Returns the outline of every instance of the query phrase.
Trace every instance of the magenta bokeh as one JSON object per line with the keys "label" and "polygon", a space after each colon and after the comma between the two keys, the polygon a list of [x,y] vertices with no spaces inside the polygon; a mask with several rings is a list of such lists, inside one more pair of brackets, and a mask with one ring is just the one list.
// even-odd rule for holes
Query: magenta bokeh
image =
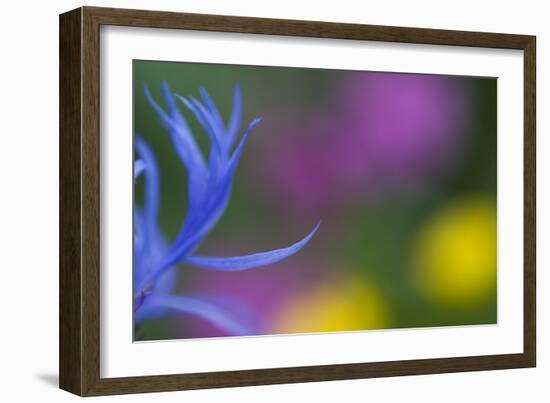
{"label": "magenta bokeh", "polygon": [[450,172],[460,155],[469,134],[464,132],[469,120],[468,91],[465,80],[456,77],[412,74],[348,72],[344,74],[329,103],[321,110],[296,123],[291,119],[282,119],[288,127],[278,127],[285,132],[276,150],[265,148],[266,152],[272,153],[261,176],[261,182],[270,184],[264,188],[285,205],[291,205],[300,212],[314,213],[354,200],[364,200],[375,197],[383,197],[386,192],[414,192],[429,186],[432,181]]}

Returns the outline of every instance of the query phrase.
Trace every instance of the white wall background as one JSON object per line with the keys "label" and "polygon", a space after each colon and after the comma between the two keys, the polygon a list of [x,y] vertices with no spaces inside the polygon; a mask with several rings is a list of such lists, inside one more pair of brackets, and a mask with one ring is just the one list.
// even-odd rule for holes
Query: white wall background
{"label": "white wall background", "polygon": [[[61,0],[53,2],[19,0],[4,3],[2,8],[0,82],[0,246],[0,308],[0,372],[2,400],[8,402],[26,401],[53,402],[77,401],[76,397],[57,389],[58,337],[58,84],[58,14],[81,5],[81,1]],[[550,277],[545,269],[550,264],[550,251],[544,246],[550,238],[550,211],[543,207],[550,204],[550,181],[545,178],[550,166],[550,140],[543,134],[550,129],[550,87],[546,72],[550,71],[550,27],[545,1],[478,1],[465,0],[450,2],[416,0],[391,2],[342,0],[326,2],[299,0],[280,0],[269,2],[238,0],[220,2],[213,0],[121,0],[117,1],[91,1],[86,4],[91,5],[314,20],[533,34],[537,35],[538,113],[538,368],[530,369],[272,386],[111,397],[100,400],[123,402],[183,401],[198,402],[244,402],[319,401],[382,401],[463,402],[467,401],[546,402],[550,396],[547,384],[550,377],[550,317],[545,309],[550,303]]]}

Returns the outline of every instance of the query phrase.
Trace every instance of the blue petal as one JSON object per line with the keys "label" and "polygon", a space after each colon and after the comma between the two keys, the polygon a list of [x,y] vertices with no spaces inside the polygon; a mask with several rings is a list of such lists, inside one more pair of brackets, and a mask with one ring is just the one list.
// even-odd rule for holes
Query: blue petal
{"label": "blue petal", "polygon": [[149,103],[157,113],[160,119],[162,124],[169,128],[175,124],[170,117],[158,104],[154,99],[147,85],[144,85],[144,93],[146,98]]}
{"label": "blue petal", "polygon": [[175,311],[179,313],[189,314],[197,316],[206,320],[220,329],[233,335],[245,335],[254,334],[256,330],[252,328],[232,317],[223,308],[204,299],[192,297],[153,294],[147,297],[143,305],[134,314],[134,320],[136,324],[144,319],[152,317],[156,314],[160,314],[164,310]]}
{"label": "blue petal", "polygon": [[[187,231],[185,228],[186,234],[178,239],[172,246],[172,248],[156,271],[147,277],[146,281],[149,281],[155,278],[165,270],[183,260],[195,249],[207,234],[216,224],[223,214],[229,201],[229,196],[230,192],[228,191],[222,198],[220,203],[214,204],[202,218],[204,219],[200,223],[195,225],[195,229]],[[196,229],[197,225],[200,228]]]}
{"label": "blue petal", "polygon": [[[188,194],[189,208],[194,209],[199,205],[206,191],[206,184],[208,175],[203,156],[195,141],[189,128],[185,120],[177,108],[176,101],[166,82],[161,83],[163,95],[169,110],[170,116],[155,102],[147,86],[144,86],[145,94],[149,102],[156,111],[161,121],[168,131],[175,149],[188,174]],[[190,214],[188,214],[181,227],[184,228]]]}
{"label": "blue petal", "polygon": [[152,297],[147,297],[143,303],[134,311],[133,316],[134,325],[137,325],[144,321],[144,320],[157,318],[165,316],[167,312],[166,308],[154,303],[154,301],[152,301]]}
{"label": "blue petal", "polygon": [[235,141],[241,124],[242,108],[242,99],[240,86],[236,85],[234,90],[233,99],[233,106],[227,129],[227,135],[228,139],[227,141],[228,147],[231,147]]}
{"label": "blue petal", "polygon": [[193,249],[198,246],[198,244],[216,224],[223,214],[228,204],[231,191],[233,177],[245,144],[252,130],[261,120],[261,118],[257,118],[249,124],[248,128],[239,145],[232,156],[225,174],[220,180],[215,193],[211,195],[208,201],[209,203],[194,216],[194,220],[189,222],[184,231],[180,234],[163,266],[169,266],[180,261]]}
{"label": "blue petal", "polygon": [[[141,257],[142,261],[138,262],[136,257],[133,264],[137,265],[142,264],[142,274],[137,276],[137,280],[140,281],[144,278],[145,274],[154,270],[162,261],[165,256],[168,249],[168,244],[162,233],[157,226],[148,234],[148,244],[143,248],[145,253]],[[175,286],[176,278],[176,267],[171,267],[158,276],[153,286],[154,292],[167,293],[171,292]],[[136,289],[134,293],[139,293],[141,289]]]}
{"label": "blue petal", "polygon": [[200,150],[197,145],[185,120],[181,115],[178,109],[173,96],[165,82],[162,86],[163,95],[169,108],[170,115],[165,112],[155,101],[146,85],[144,87],[144,92],[147,99],[158,115],[163,125],[168,130],[176,153],[187,170],[189,178],[189,195],[190,201],[198,197],[202,190],[201,184],[206,176],[206,167],[204,159]]}
{"label": "blue petal", "polygon": [[[162,260],[165,255],[167,248],[165,241],[157,226],[157,221],[159,205],[159,195],[160,191],[158,167],[153,153],[147,144],[142,138],[138,136],[135,143],[136,151],[140,158],[143,165],[143,170],[145,178],[145,200],[142,214],[137,207],[134,210],[134,270],[133,283],[135,292],[139,292],[145,286],[142,282],[158,265]],[[169,278],[167,274],[164,279],[161,287],[165,290],[171,289],[174,283],[174,278]]]}
{"label": "blue petal", "polygon": [[209,113],[203,105],[193,97],[190,97],[191,102],[185,98],[180,95],[175,94],[176,98],[180,100],[195,116],[197,120],[209,137],[211,141],[212,145],[216,151],[217,155],[222,159],[223,153],[222,145],[220,142],[220,135],[215,129],[215,125],[212,123],[211,118]]}
{"label": "blue petal", "polygon": [[145,168],[145,163],[141,160],[136,160],[134,163],[134,182],[136,182],[139,177],[144,170]]}
{"label": "blue petal", "polygon": [[209,232],[217,222],[224,212],[227,205],[231,191],[234,175],[245,144],[252,130],[257,124],[261,122],[261,118],[257,118],[250,123],[238,146],[231,157],[227,166],[226,171],[217,183],[215,192],[211,194],[207,204],[203,209],[198,212],[199,214],[193,223],[194,227],[190,225],[189,232],[195,232],[195,235],[191,242],[196,244],[196,240],[201,238]]}
{"label": "blue petal", "polygon": [[[147,229],[144,226],[144,220],[143,215],[138,207],[134,207],[134,245],[133,278],[134,292],[137,296],[143,289],[144,285],[142,282],[146,275],[152,271],[157,267],[164,257],[168,248],[166,240],[157,226]],[[169,269],[160,275],[154,284],[154,290],[166,293],[170,292],[173,288],[175,284],[175,270]]]}
{"label": "blue petal", "polygon": [[221,154],[225,156],[225,151],[223,147],[224,137],[224,128],[222,123],[217,121],[212,112],[199,101],[195,98],[191,96],[190,99],[191,101],[201,114],[203,116],[205,125],[203,125],[205,129],[209,129],[213,136],[213,143],[218,147]]}
{"label": "blue petal", "polygon": [[[173,95],[167,82],[162,80],[161,84],[161,88],[162,94],[168,107],[169,114],[176,124],[184,126],[187,130],[186,129],[187,134],[191,134],[186,121],[181,114],[177,106],[176,101]],[[190,138],[194,141],[192,137]]]}
{"label": "blue petal", "polygon": [[177,106],[176,101],[167,83],[164,80],[161,85],[164,98],[168,106],[171,118],[175,124],[173,127],[176,130],[171,131],[172,139],[175,146],[182,148],[183,156],[182,156],[186,166],[190,169],[195,171],[198,170],[204,174],[206,168],[203,156],[198,146],[186,121],[181,114]]}
{"label": "blue petal", "polygon": [[306,245],[316,232],[320,225],[319,222],[314,229],[304,238],[300,241],[286,248],[280,249],[243,256],[229,257],[214,257],[192,256],[188,257],[185,261],[190,264],[206,269],[230,271],[240,271],[267,265],[278,262],[298,252]]}
{"label": "blue petal", "polygon": [[233,153],[233,154],[229,163],[228,171],[230,172],[231,176],[235,170],[240,158],[242,151],[247,140],[253,128],[261,122],[263,118],[259,117],[251,122],[248,126],[239,144]]}
{"label": "blue petal", "polygon": [[191,211],[185,224],[163,260],[153,271],[148,272],[146,276],[139,282],[138,289],[144,288],[149,282],[153,281],[166,270],[178,263],[185,260],[192,251],[197,248],[202,240],[217,223],[223,214],[229,202],[231,191],[233,177],[245,144],[252,130],[257,124],[261,122],[261,118],[257,118],[250,123],[238,146],[234,152],[230,160],[226,171],[224,175],[220,180],[214,192],[208,197],[206,205],[202,208]]}
{"label": "blue petal", "polygon": [[133,284],[134,290],[143,277],[146,269],[144,256],[146,252],[145,235],[143,225],[143,220],[142,215],[138,208],[134,205],[133,214],[134,218],[133,223],[134,238],[133,249]]}
{"label": "blue petal", "polygon": [[177,275],[175,265],[161,274],[156,281],[154,285],[154,292],[161,294],[168,294],[173,291],[176,281],[176,275]]}
{"label": "blue petal", "polygon": [[[135,143],[136,152],[144,165],[145,187],[144,218],[144,234],[151,234],[155,232],[159,206],[159,196],[160,190],[158,166],[154,155],[147,143],[139,136],[137,135]],[[147,244],[148,240],[146,239],[143,241]]]}
{"label": "blue petal", "polygon": [[[213,126],[216,132],[222,135],[224,132],[224,123],[220,113],[217,108],[215,104],[211,98],[205,88],[200,88],[199,90],[201,98],[207,109],[210,115]],[[225,141],[223,138],[220,140]]]}

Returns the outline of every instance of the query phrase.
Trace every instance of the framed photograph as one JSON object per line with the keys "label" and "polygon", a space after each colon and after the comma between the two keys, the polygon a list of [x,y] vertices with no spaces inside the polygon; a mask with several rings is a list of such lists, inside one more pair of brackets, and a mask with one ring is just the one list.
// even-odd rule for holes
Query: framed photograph
{"label": "framed photograph", "polygon": [[60,388],[84,396],[517,368],[535,366],[535,36],[83,7],[60,15]]}

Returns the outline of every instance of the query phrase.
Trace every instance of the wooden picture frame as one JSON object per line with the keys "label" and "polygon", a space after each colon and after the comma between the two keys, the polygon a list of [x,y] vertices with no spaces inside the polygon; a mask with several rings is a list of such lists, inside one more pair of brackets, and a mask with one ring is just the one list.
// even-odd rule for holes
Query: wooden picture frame
{"label": "wooden picture frame", "polygon": [[[535,366],[536,358],[535,274],[536,252],[536,225],[535,221],[536,185],[535,137],[536,43],[534,36],[365,25],[192,14],[151,11],[82,7],[60,15],[60,303],[60,388],[78,395],[86,396],[287,383],[320,381],[530,367]],[[100,224],[99,119],[100,29],[102,25],[142,27],[343,39],[524,50],[524,72],[524,268],[524,300],[523,353],[496,355],[282,368],[115,378],[100,378],[100,316],[99,297],[100,283],[99,270]]]}

